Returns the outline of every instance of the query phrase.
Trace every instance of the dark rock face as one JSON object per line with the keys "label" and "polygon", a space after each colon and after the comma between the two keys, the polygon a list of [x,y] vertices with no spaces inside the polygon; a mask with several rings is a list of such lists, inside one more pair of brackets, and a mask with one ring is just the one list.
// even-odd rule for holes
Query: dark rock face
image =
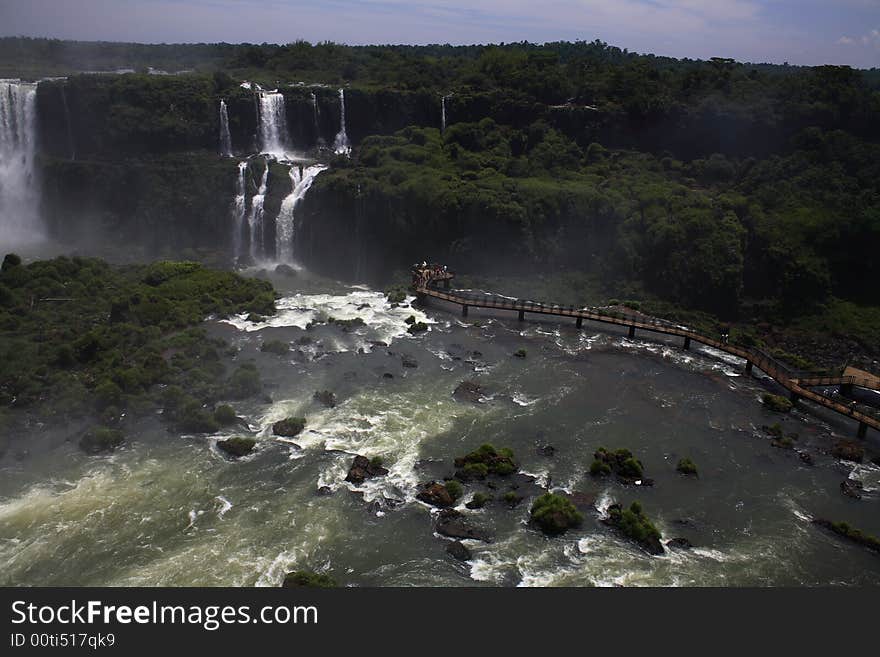
{"label": "dark rock face", "polygon": [[435,531],[442,535],[458,539],[473,539],[488,542],[492,539],[487,531],[472,526],[467,521],[462,513],[453,509],[443,509],[439,515],[435,527]]}
{"label": "dark rock face", "polygon": [[798,455],[801,461],[807,465],[814,465],[814,460],[812,456],[809,452],[803,451],[798,451]]}
{"label": "dark rock face", "polygon": [[430,482],[422,486],[420,491],[416,496],[419,500],[437,507],[451,507],[454,503],[454,499],[443,484],[436,482]]}
{"label": "dark rock face", "polygon": [[407,355],[403,355],[401,359],[402,361],[402,366],[405,368],[417,368],[418,364],[415,359]]}
{"label": "dark rock face", "polygon": [[567,495],[568,499],[580,510],[588,510],[593,511],[595,508],[596,495],[593,493],[588,493],[579,491],[575,491]]}
{"label": "dark rock face", "polygon": [[245,456],[253,451],[256,441],[252,438],[233,437],[225,440],[218,441],[217,444],[218,449],[233,457],[237,458]]}
{"label": "dark rock face", "polygon": [[457,540],[447,544],[446,548],[446,552],[450,554],[454,558],[460,561],[469,561],[472,557],[472,552],[463,544]]}
{"label": "dark rock face", "polygon": [[456,388],[453,393],[453,397],[458,401],[462,402],[477,403],[481,403],[481,398],[483,397],[484,389],[479,384],[474,381],[469,380],[467,381],[462,381]]}
{"label": "dark rock face", "polygon": [[302,432],[305,426],[305,419],[301,418],[291,417],[277,422],[273,424],[273,434],[284,437],[293,437]]}
{"label": "dark rock face", "polygon": [[347,481],[357,485],[361,484],[367,479],[379,476],[383,476],[387,474],[388,470],[377,463],[372,462],[364,456],[357,455],[345,479]]}
{"label": "dark rock face", "polygon": [[539,447],[537,451],[542,456],[549,458],[553,457],[556,453],[556,449],[552,445],[546,444]]}
{"label": "dark rock face", "polygon": [[289,265],[283,263],[276,266],[274,271],[278,274],[288,277],[296,277],[297,273],[295,269]]}
{"label": "dark rock face", "polygon": [[666,546],[671,549],[688,550],[694,547],[692,543],[686,538],[678,537],[679,538],[674,538],[667,541]]}
{"label": "dark rock face", "polygon": [[328,496],[334,494],[331,488],[327,486],[322,486],[316,489],[315,494],[319,496]]}

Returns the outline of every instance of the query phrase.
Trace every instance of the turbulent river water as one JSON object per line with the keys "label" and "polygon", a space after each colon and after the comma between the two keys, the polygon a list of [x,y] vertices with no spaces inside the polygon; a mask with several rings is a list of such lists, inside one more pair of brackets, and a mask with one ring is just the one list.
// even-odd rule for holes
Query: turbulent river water
{"label": "turbulent river water", "polygon": [[[450,308],[391,308],[381,293],[300,274],[297,278],[274,280],[283,295],[277,316],[257,325],[242,318],[210,322],[210,332],[240,348],[235,361],[256,361],[265,385],[265,397],[233,405],[259,440],[254,454],[236,461],[225,459],[214,444],[226,434],[199,436],[170,434],[156,418],[141,422],[122,448],[108,457],[87,457],[67,434],[39,430],[16,441],[0,465],[0,585],[278,585],[287,571],[299,568],[327,572],[344,585],[545,585],[811,585],[880,583],[880,558],[810,524],[813,516],[845,521],[870,533],[880,533],[878,467],[840,462],[825,453],[837,436],[851,437],[852,427],[830,417],[795,412],[781,421],[786,431],[799,433],[798,447],[814,454],[815,465],[804,464],[794,451],[774,448],[760,427],[781,419],[759,405],[763,381],[742,376],[740,364],[699,348],[684,353],[677,345],[628,337],[612,330],[473,313],[464,321]],[[560,537],[547,538],[528,525],[529,497],[515,508],[496,503],[466,514],[492,534],[491,542],[466,541],[474,558],[460,563],[445,553],[446,539],[433,532],[434,510],[415,499],[417,483],[453,473],[452,459],[486,442],[512,448],[523,469],[542,484],[595,495],[599,512],[587,515],[583,526]],[[627,504],[638,498],[665,538],[686,537],[695,548],[652,557],[600,523],[600,512],[615,500]],[[587,471],[598,446],[631,448],[656,484],[648,489],[590,477]],[[343,481],[354,454],[382,457],[389,474],[358,487]],[[307,430],[293,440],[273,438],[270,424],[289,415],[307,416]],[[480,403],[458,402],[451,393],[461,381],[473,379],[486,390]],[[366,326],[349,331],[333,325],[305,326],[327,316],[364,319]],[[864,482],[863,500],[845,498],[838,486],[849,476]],[[677,475],[674,464],[685,455],[698,464],[699,479]],[[284,357],[258,350],[266,340],[290,341],[292,351]],[[427,333],[409,336],[405,319],[412,314],[431,327]],[[314,391],[334,390],[339,404],[330,409],[313,400]],[[403,367],[403,357],[417,361],[418,367]],[[521,347],[528,351],[525,359],[512,356]]]}

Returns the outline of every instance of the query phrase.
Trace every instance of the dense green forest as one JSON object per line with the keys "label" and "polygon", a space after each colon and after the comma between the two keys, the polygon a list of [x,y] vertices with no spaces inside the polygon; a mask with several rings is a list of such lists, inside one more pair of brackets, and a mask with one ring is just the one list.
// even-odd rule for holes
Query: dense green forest
{"label": "dense green forest", "polygon": [[[192,249],[204,235],[212,248],[222,249],[229,229],[209,230],[227,221],[236,167],[216,159],[219,99],[227,101],[234,151],[243,155],[254,151],[258,114],[252,91],[239,86],[245,78],[283,91],[291,140],[318,158],[339,127],[338,87],[345,87],[348,134],[355,146],[351,159],[336,157],[306,197],[297,253],[307,264],[332,276],[381,282],[416,258],[432,257],[478,275],[582,275],[591,288],[710,313],[721,319],[813,328],[854,339],[876,358],[880,223],[880,68],[866,71],[836,66],[807,67],[740,63],[728,59],[682,60],[633,53],[599,42],[462,46],[345,46],[331,43],[154,45],[73,43],[30,39],[0,39],[1,74],[28,77],[120,68],[141,71],[130,75],[80,75],[40,85],[41,157],[52,224],[74,233],[64,213],[94,216],[97,203],[115,233],[148,244],[167,217],[173,240]],[[285,192],[278,173],[269,178],[273,208]],[[169,76],[143,74],[147,67],[191,73]],[[441,131],[441,97],[446,111],[446,131]]]}

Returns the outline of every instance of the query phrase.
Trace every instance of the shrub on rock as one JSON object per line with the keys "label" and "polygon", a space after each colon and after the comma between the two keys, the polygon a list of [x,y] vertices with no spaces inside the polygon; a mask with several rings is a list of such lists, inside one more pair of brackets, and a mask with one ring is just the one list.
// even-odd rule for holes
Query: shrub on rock
{"label": "shrub on rock", "polygon": [[371,478],[386,475],[389,471],[381,466],[381,459],[375,457],[372,461],[361,455],[357,455],[354,460],[345,479],[345,480],[358,485]]}
{"label": "shrub on rock", "polygon": [[863,461],[865,450],[861,445],[855,442],[847,440],[842,440],[835,444],[832,449],[832,455],[837,458],[859,463]]}
{"label": "shrub on rock", "polygon": [[232,425],[238,421],[238,417],[232,407],[224,404],[216,407],[214,411],[214,419],[219,425],[224,426]]}
{"label": "shrub on rock", "polygon": [[[642,463],[633,456],[630,450],[624,448],[610,451],[601,446],[594,454],[594,460],[590,468],[590,473],[594,476],[604,476],[612,472],[622,479],[628,482],[633,482],[644,479],[644,469]],[[646,485],[651,482],[645,481]]]}
{"label": "shrub on rock", "polygon": [[493,445],[487,443],[480,446],[477,450],[455,459],[455,466],[459,469],[456,474],[463,479],[482,478],[489,474],[504,476],[512,474],[518,470],[518,466],[514,459],[513,452],[507,448],[496,449]]}
{"label": "shrub on rock", "polygon": [[217,446],[219,449],[231,456],[237,458],[245,456],[252,452],[256,443],[255,439],[250,437],[233,437],[227,439],[218,441]]}
{"label": "shrub on rock", "polygon": [[695,476],[699,474],[698,473],[697,468],[693,461],[689,458],[686,457],[679,460],[676,469],[679,473],[686,475],[691,475]]}
{"label": "shrub on rock", "polygon": [[305,418],[299,417],[289,417],[273,424],[272,427],[274,435],[285,437],[294,437],[298,435],[305,429],[306,422]]}
{"label": "shrub on rock", "polygon": [[565,533],[568,529],[580,525],[583,520],[583,516],[569,499],[552,493],[545,493],[536,499],[530,511],[531,519],[545,534],[554,535]]}
{"label": "shrub on rock", "polygon": [[113,451],[124,442],[124,435],[122,431],[103,426],[99,426],[91,429],[82,436],[79,442],[79,447],[89,454],[99,454]]}
{"label": "shrub on rock", "polygon": [[260,347],[260,351],[266,353],[272,353],[280,356],[289,353],[290,348],[288,343],[280,340],[271,340],[263,343]]}
{"label": "shrub on rock", "polygon": [[645,514],[639,502],[633,502],[629,508],[624,508],[619,504],[614,504],[609,507],[608,516],[603,522],[618,529],[624,535],[638,544],[651,554],[662,554],[664,549],[660,541],[661,534]]}
{"label": "shrub on rock", "polygon": [[467,502],[465,506],[469,509],[479,509],[484,507],[487,503],[493,499],[492,496],[486,494],[481,492],[478,492],[474,494],[469,502]]}
{"label": "shrub on rock", "polygon": [[762,395],[762,403],[769,409],[776,412],[786,413],[792,410],[793,404],[790,400],[784,397],[777,395],[766,393]]}

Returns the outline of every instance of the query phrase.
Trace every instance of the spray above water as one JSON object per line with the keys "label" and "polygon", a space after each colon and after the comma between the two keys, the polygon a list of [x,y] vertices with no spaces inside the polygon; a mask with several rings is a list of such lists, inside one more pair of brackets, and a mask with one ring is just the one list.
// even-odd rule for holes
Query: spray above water
{"label": "spray above water", "polygon": [[225,101],[221,100],[220,103],[220,154],[225,157],[232,157],[232,148],[227,109]]}
{"label": "spray above water", "polygon": [[265,159],[265,167],[263,171],[261,181],[256,194],[252,197],[250,213],[248,217],[248,221],[250,238],[250,256],[255,259],[263,255],[264,220],[264,206],[265,198],[268,186],[269,170],[269,159]]}
{"label": "spray above water", "polygon": [[294,258],[296,226],[295,219],[295,211],[298,204],[305,196],[318,174],[326,169],[325,165],[316,164],[305,168],[301,165],[292,165],[290,171],[290,175],[292,186],[292,191],[283,201],[276,222],[276,250],[278,261],[286,263],[292,263]]}
{"label": "spray above water", "polygon": [[335,137],[334,146],[334,153],[339,154],[350,155],[351,149],[346,130],[346,121],[345,102],[344,89],[339,88],[340,110],[340,130]]}
{"label": "spray above water", "polygon": [[0,237],[6,243],[28,243],[40,240],[43,233],[39,215],[39,197],[34,163],[36,148],[36,84],[21,82],[17,80],[0,80]]}

